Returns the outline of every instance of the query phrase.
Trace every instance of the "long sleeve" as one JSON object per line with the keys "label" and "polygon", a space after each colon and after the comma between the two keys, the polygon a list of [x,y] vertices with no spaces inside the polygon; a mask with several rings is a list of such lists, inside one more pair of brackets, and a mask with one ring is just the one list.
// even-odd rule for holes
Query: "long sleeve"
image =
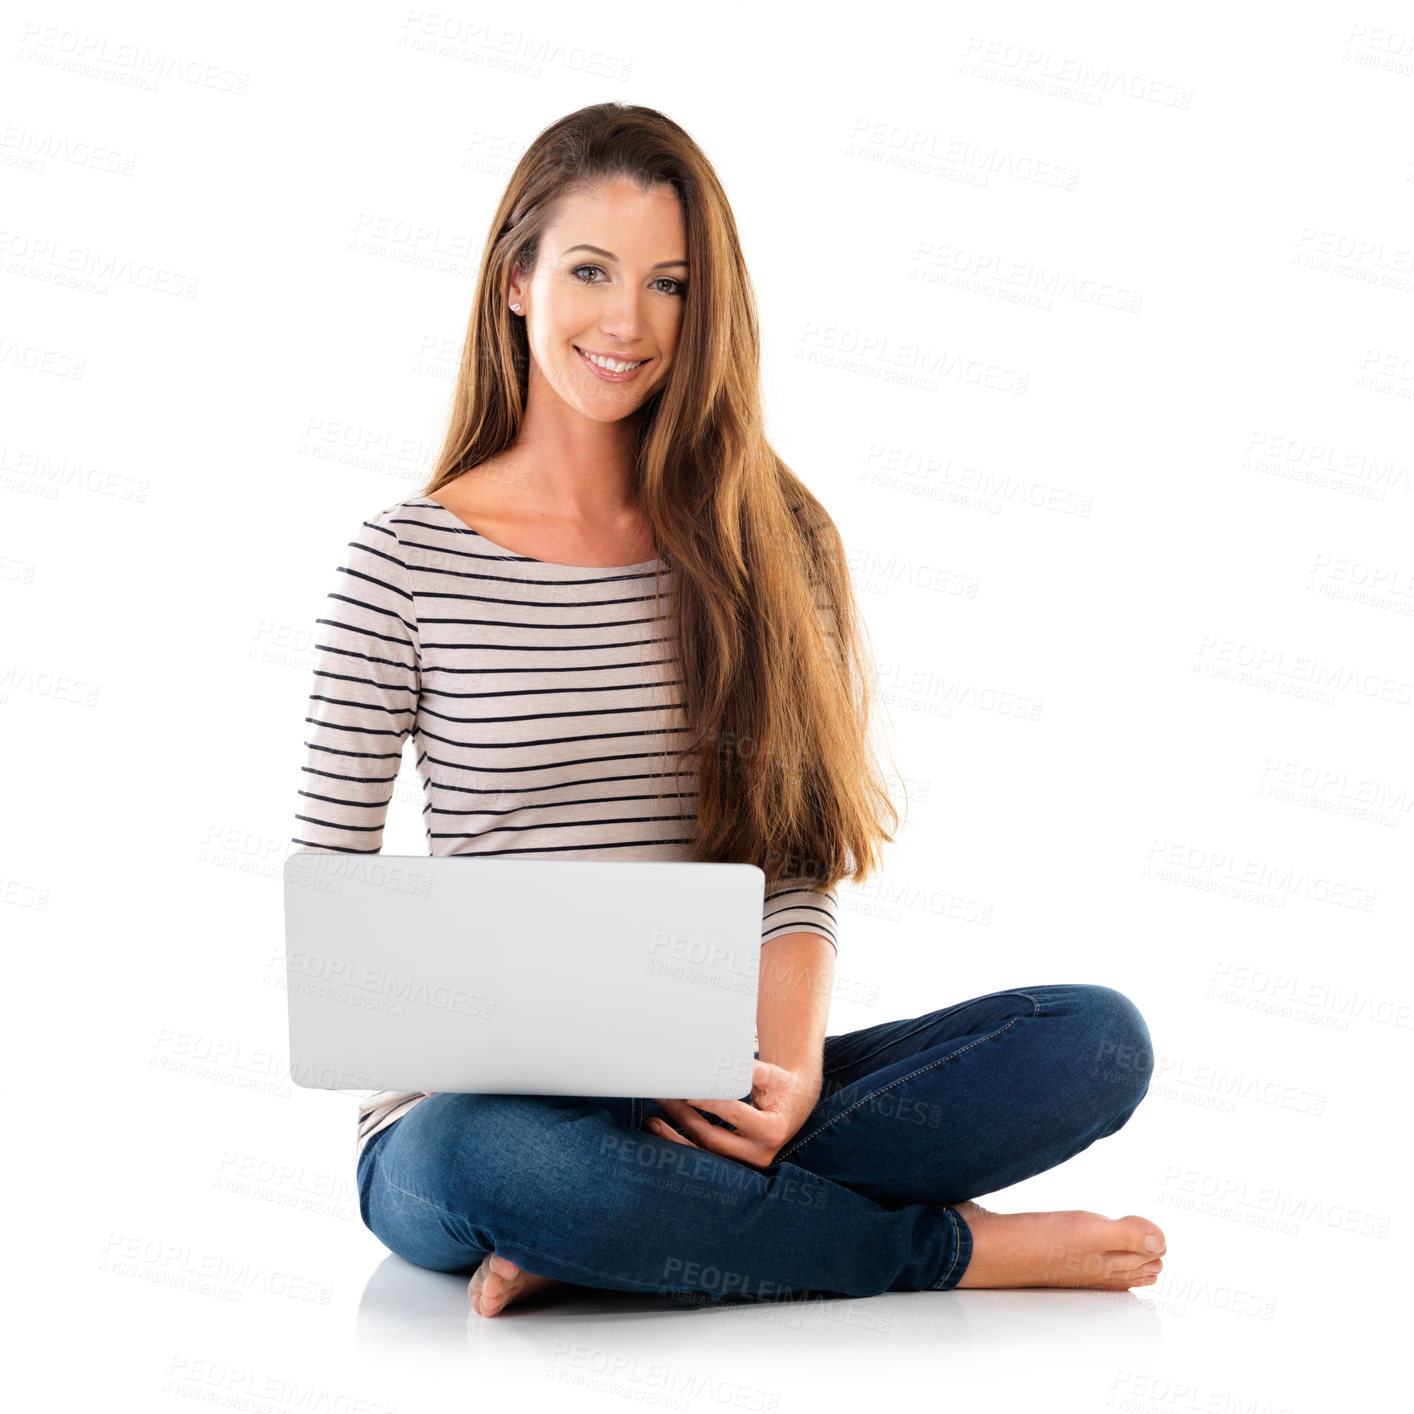
{"label": "long sleeve", "polygon": [[316,627],[315,662],[293,845],[316,852],[379,853],[386,815],[399,770],[403,740],[414,730],[421,674],[420,636],[410,577],[388,509],[363,522],[347,547]]}

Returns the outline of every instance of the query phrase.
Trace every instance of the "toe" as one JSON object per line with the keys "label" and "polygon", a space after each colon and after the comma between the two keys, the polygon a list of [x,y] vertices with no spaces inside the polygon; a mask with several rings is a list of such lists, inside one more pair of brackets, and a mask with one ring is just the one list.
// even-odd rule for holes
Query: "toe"
{"label": "toe", "polygon": [[1163,1232],[1154,1223],[1137,1215],[1129,1215],[1121,1220],[1123,1233],[1123,1246],[1127,1249],[1150,1256],[1162,1255],[1166,1253],[1166,1242]]}

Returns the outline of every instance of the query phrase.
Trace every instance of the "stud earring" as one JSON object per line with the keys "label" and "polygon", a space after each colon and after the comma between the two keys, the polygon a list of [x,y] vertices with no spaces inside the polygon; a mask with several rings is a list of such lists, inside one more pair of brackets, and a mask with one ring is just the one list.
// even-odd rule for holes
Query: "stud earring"
{"label": "stud earring", "polygon": [[521,303],[512,303],[509,307],[514,313],[520,314],[522,309]]}

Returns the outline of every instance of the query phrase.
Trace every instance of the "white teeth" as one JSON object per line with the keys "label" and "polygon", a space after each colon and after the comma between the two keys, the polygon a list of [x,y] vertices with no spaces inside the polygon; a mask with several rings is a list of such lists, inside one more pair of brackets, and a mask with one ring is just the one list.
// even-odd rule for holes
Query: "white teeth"
{"label": "white teeth", "polygon": [[644,361],[625,362],[617,361],[585,352],[581,350],[584,357],[609,371],[622,372],[638,366]]}

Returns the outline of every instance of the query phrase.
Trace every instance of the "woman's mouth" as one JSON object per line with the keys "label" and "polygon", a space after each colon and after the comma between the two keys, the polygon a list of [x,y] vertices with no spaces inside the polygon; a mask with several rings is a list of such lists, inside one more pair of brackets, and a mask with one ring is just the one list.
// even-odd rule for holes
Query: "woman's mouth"
{"label": "woman's mouth", "polygon": [[578,346],[573,346],[584,364],[592,370],[595,375],[607,381],[621,383],[632,380],[650,360],[630,360],[620,359],[608,354],[590,353]]}

